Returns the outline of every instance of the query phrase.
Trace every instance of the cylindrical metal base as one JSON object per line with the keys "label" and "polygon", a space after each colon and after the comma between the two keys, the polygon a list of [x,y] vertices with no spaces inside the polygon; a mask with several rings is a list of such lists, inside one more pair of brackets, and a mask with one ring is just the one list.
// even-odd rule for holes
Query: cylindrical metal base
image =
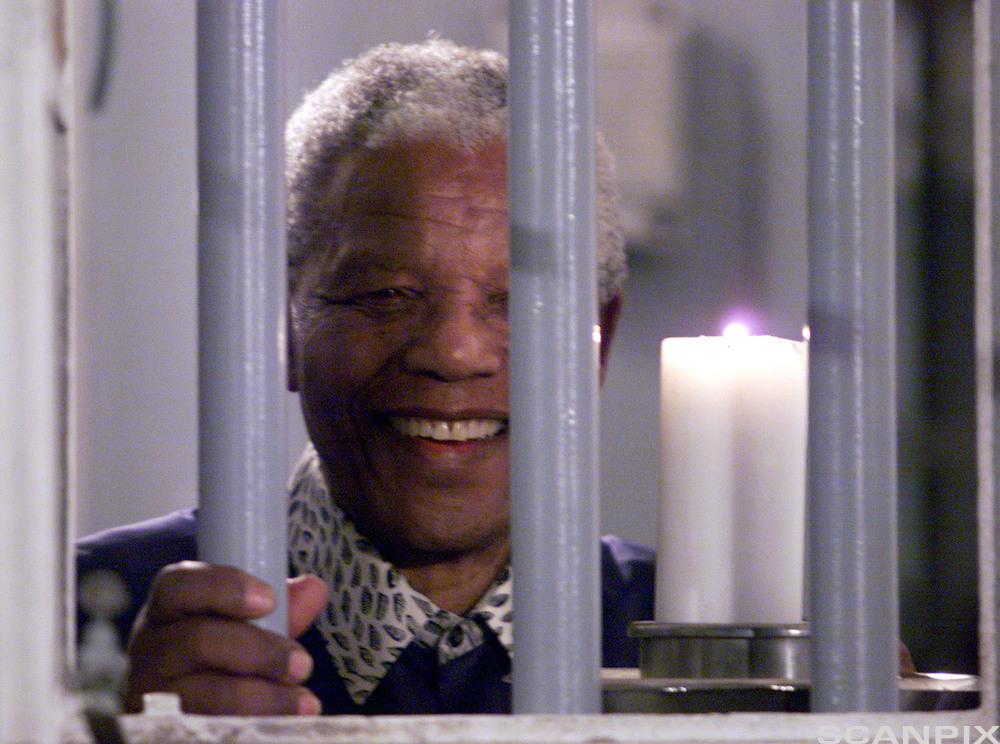
{"label": "cylindrical metal base", "polygon": [[632,623],[628,632],[631,636],[639,638],[639,667],[642,678],[760,679],[803,680],[809,679],[809,632],[807,624],[730,625],[724,624],[677,624],[648,621]]}
{"label": "cylindrical metal base", "polygon": [[[811,695],[809,627],[807,623],[759,625],[685,624],[647,621],[631,623],[628,634],[639,639],[639,669],[604,669],[602,675],[604,711],[610,713],[638,713],[760,712],[764,711],[809,712]],[[900,678],[898,700],[899,710],[957,710],[978,707],[980,699],[978,677],[967,675],[941,674],[918,674]]]}
{"label": "cylindrical metal base", "polygon": [[[794,712],[809,712],[811,687],[809,681],[795,681],[759,679],[669,679],[641,678],[635,669],[605,669],[602,674],[604,713],[657,713]],[[967,710],[980,706],[980,689],[978,677],[969,675],[917,674],[900,678],[898,703],[900,711],[926,711]]]}

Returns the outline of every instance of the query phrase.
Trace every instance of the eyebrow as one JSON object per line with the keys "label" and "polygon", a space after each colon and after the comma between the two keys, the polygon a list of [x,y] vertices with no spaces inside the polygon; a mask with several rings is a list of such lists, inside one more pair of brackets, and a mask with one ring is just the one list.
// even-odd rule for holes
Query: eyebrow
{"label": "eyebrow", "polygon": [[[435,218],[422,214],[417,215],[399,211],[378,209],[363,213],[374,218],[383,217],[389,219],[395,219],[408,222],[416,221],[465,229],[472,226],[460,225],[451,220]],[[475,206],[468,208],[479,214],[490,214],[496,216],[505,216],[508,211],[497,208],[482,206]]]}
{"label": "eyebrow", "polygon": [[[325,278],[344,269],[356,269],[359,265],[368,270],[388,273],[400,271],[403,267],[397,252],[387,249],[372,249],[364,247],[358,247],[353,250],[340,253],[332,262],[328,263],[320,277]],[[350,273],[357,273],[355,270]]]}

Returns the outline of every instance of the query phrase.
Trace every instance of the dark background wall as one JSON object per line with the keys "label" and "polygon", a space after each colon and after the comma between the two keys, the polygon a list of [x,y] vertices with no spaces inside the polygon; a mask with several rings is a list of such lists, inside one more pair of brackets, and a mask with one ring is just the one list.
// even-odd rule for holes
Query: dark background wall
{"label": "dark background wall", "polygon": [[921,668],[971,672],[977,666],[977,567],[973,280],[972,2],[907,0],[897,3],[899,47],[898,168],[898,254],[900,354],[899,394],[900,574],[902,632]]}

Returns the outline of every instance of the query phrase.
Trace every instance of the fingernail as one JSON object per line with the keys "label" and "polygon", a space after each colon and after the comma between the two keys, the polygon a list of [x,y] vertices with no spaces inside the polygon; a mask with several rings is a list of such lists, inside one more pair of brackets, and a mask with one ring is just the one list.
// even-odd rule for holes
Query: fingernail
{"label": "fingernail", "polygon": [[289,655],[288,666],[288,676],[295,681],[303,681],[308,678],[312,670],[313,662],[310,655],[300,648],[294,648]]}
{"label": "fingernail", "polygon": [[307,690],[301,690],[299,694],[298,703],[298,714],[308,716],[316,716],[320,714],[321,710],[321,704],[317,697]]}
{"label": "fingernail", "polygon": [[245,596],[245,601],[246,605],[251,612],[260,613],[265,613],[271,611],[274,606],[274,599],[270,588],[264,584],[250,584],[247,588]]}

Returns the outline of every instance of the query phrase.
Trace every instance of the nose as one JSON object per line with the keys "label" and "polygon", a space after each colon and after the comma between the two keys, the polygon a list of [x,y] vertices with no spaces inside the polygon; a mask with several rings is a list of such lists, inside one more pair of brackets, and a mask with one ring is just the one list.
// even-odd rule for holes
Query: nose
{"label": "nose", "polygon": [[479,377],[488,377],[500,373],[506,360],[507,338],[507,320],[505,314],[469,298],[459,297],[447,297],[428,308],[420,319],[403,356],[403,365],[406,372],[430,377],[443,381],[456,381]]}

